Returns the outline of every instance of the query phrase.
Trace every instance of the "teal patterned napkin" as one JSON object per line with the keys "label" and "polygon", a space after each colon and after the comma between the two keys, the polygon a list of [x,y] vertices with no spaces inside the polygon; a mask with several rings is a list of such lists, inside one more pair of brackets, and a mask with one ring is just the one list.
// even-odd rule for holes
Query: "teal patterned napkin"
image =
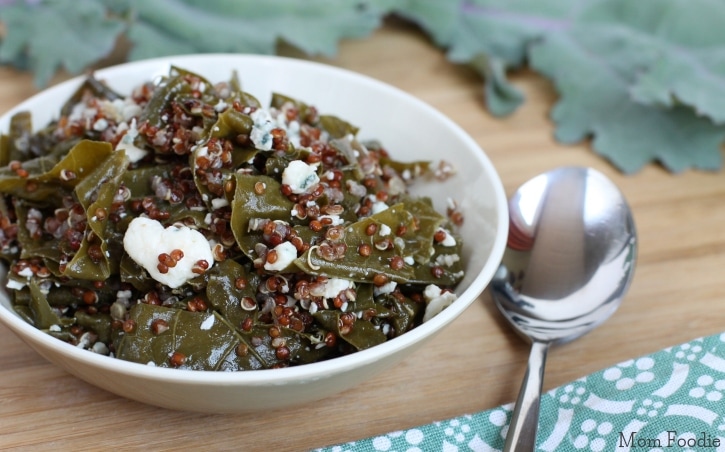
{"label": "teal patterned napkin", "polygon": [[[725,333],[698,339],[636,359],[623,362],[550,391],[542,396],[537,449],[541,451],[690,451],[725,451]],[[348,443],[317,449],[316,452],[422,452],[435,451],[450,452],[467,451],[484,452],[501,450],[514,405],[506,405],[494,409]]]}

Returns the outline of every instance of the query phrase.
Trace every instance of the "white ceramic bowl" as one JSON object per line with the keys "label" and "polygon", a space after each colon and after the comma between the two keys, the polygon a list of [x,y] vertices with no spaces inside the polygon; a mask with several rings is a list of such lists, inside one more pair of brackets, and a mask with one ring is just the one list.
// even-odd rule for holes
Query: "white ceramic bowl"
{"label": "white ceramic bowl", "polygon": [[[214,81],[228,80],[232,70],[237,70],[245,90],[255,95],[266,106],[273,90],[297,98],[317,107],[320,112],[337,115],[360,127],[360,138],[379,139],[397,160],[444,159],[456,166],[457,174],[445,182],[415,185],[413,193],[432,197],[438,210],[445,211],[447,198],[455,199],[466,218],[460,232],[464,241],[465,278],[457,289],[458,299],[434,318],[404,335],[367,350],[323,362],[289,368],[228,373],[194,371],[154,367],[128,362],[82,350],[41,332],[15,315],[5,292],[0,291],[0,321],[42,356],[75,376],[118,395],[150,404],[174,409],[221,413],[277,408],[318,400],[352,387],[407,357],[467,309],[486,287],[499,264],[505,246],[508,224],[506,199],[499,176],[484,152],[460,127],[425,103],[395,88],[358,74],[321,64],[277,57],[236,55],[191,55],[135,62],[97,71],[96,75],[119,92],[126,93],[142,82],[167,73],[171,64],[197,72]],[[22,110],[31,110],[36,129],[56,118],[60,107],[82,82],[80,77],[53,87],[30,98],[0,118],[0,131],[7,132],[11,115]]]}

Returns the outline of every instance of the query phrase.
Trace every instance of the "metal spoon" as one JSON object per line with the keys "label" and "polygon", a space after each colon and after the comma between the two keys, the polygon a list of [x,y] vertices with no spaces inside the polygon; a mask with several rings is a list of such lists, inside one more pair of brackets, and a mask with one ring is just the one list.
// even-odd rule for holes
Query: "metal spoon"
{"label": "metal spoon", "polygon": [[636,258],[636,231],[630,209],[619,189],[600,172],[588,168],[564,167],[539,175],[521,186],[509,201],[510,227],[507,247],[502,262],[492,282],[493,297],[500,311],[519,333],[531,341],[532,345],[528,366],[507,435],[504,451],[533,451],[535,447],[541,393],[546,355],[550,346],[572,340],[588,332],[606,320],[618,307],[631,281]]}

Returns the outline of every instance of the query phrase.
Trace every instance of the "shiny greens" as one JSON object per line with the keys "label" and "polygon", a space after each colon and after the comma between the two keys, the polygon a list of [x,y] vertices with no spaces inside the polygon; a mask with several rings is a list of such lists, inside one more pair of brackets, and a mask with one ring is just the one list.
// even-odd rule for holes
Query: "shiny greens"
{"label": "shiny greens", "polygon": [[[234,371],[293,366],[328,359],[372,347],[400,335],[420,324],[430,301],[425,288],[431,284],[451,291],[464,275],[460,256],[461,242],[450,219],[435,210],[429,199],[411,197],[406,190],[411,181],[430,174],[428,162],[397,162],[377,143],[362,144],[355,137],[358,129],[341,118],[318,113],[313,106],[277,93],[265,111],[254,96],[243,91],[235,73],[228,81],[217,84],[176,66],[157,84],[143,84],[126,98],[91,76],[62,108],[60,118],[37,132],[31,131],[29,113],[18,113],[0,144],[0,254],[9,264],[8,282],[16,312],[36,327],[60,339],[92,351],[143,364],[199,370]],[[215,260],[203,263],[187,281],[175,290],[160,283],[126,252],[123,244],[130,222],[142,216],[167,226],[196,229],[208,242]],[[185,243],[177,243],[175,249],[162,250],[183,259]],[[173,272],[173,266],[159,253],[158,264]],[[300,171],[309,183],[299,184]]]}

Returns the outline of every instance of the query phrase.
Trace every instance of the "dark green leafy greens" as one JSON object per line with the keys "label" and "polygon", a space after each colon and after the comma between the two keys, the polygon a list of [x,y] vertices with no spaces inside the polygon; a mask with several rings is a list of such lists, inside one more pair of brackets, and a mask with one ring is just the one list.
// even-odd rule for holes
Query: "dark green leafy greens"
{"label": "dark green leafy greens", "polygon": [[[37,132],[30,130],[30,116],[20,112],[0,142],[0,194],[0,255],[10,266],[8,282],[16,312],[34,326],[74,345],[142,364],[198,370],[231,371],[294,366],[328,359],[372,347],[413,329],[438,309],[427,288],[450,292],[463,277],[460,239],[456,236],[454,219],[436,212],[429,199],[408,196],[407,185],[428,172],[429,162],[396,162],[379,143],[359,143],[354,136],[358,129],[342,119],[318,113],[315,107],[276,93],[268,110],[242,89],[235,73],[227,82],[215,83],[175,66],[156,84],[146,83],[125,97],[91,77],[62,109],[60,118]],[[159,233],[147,238],[141,230],[158,226]],[[198,246],[211,258],[196,260]]]}

